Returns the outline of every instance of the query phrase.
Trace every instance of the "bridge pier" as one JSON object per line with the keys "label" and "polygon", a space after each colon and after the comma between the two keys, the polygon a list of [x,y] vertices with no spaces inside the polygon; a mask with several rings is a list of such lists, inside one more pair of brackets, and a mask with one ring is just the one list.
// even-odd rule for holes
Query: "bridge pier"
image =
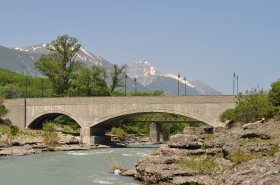
{"label": "bridge pier", "polygon": [[155,144],[160,143],[160,135],[161,125],[158,123],[151,123],[150,126],[150,133],[149,135],[151,143]]}
{"label": "bridge pier", "polygon": [[80,135],[81,137],[82,143],[89,146],[89,145],[100,144],[104,144],[104,145],[112,143],[111,142],[111,137],[105,135],[105,129],[101,128],[83,127],[82,127],[80,131]]}

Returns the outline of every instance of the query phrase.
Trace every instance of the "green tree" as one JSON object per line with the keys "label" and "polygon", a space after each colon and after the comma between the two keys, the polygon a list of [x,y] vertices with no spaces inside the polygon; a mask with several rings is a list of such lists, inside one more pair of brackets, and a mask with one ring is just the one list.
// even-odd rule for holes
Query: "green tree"
{"label": "green tree", "polygon": [[19,87],[14,84],[9,84],[5,86],[4,86],[1,91],[0,93],[1,93],[4,98],[9,99],[17,98],[21,97],[21,91]]}
{"label": "green tree", "polygon": [[71,90],[71,94],[77,96],[105,96],[109,95],[109,90],[107,86],[106,79],[106,72],[105,68],[98,66],[94,65],[91,69],[85,67],[81,68],[78,74],[77,73],[77,77],[73,82],[72,88]]}
{"label": "green tree", "polygon": [[75,57],[81,46],[76,38],[67,35],[63,35],[58,37],[58,38],[50,43],[48,49],[51,52],[47,55],[42,55],[39,60],[35,62],[35,66],[40,72],[48,77],[52,84],[55,93],[59,96],[63,96],[67,95],[67,94],[72,82],[81,66],[81,62],[77,61]]}
{"label": "green tree", "polygon": [[122,87],[123,85],[123,81],[122,83],[124,76],[125,78],[125,70],[127,69],[127,65],[118,66],[117,64],[114,64],[113,68],[113,72],[111,73],[112,83],[110,89],[110,93],[113,93],[117,87]]}
{"label": "green tree", "polygon": [[278,107],[280,106],[280,79],[276,81],[271,84],[271,89],[270,89],[268,94],[269,98],[269,99],[272,103],[274,105]]}

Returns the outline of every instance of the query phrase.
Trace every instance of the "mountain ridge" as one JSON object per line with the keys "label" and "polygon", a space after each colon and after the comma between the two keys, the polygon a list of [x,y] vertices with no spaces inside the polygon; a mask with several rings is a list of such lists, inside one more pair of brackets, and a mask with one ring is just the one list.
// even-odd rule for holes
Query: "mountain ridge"
{"label": "mountain ridge", "polygon": [[[179,94],[184,95],[186,87],[186,95],[220,95],[221,93],[211,87],[200,81],[196,81],[184,80],[183,76],[178,79],[177,75],[171,74],[161,74],[159,69],[152,65],[145,59],[142,59],[137,61],[132,64],[128,65],[127,74],[130,79],[130,86],[134,86],[133,79],[136,78],[137,80],[137,90],[142,92],[149,91],[162,90],[165,95],[177,95],[178,91],[177,85],[179,79]],[[44,76],[35,68],[34,63],[39,59],[42,54],[47,54],[50,52],[46,49],[49,45],[45,43],[42,44],[39,44],[21,48],[19,47],[13,48],[9,48],[4,46],[0,46],[0,67],[14,71],[25,75],[34,76]],[[93,65],[97,65],[102,66],[106,68],[108,74],[110,74],[113,69],[113,64],[108,61],[102,57],[94,54],[81,47],[77,54],[77,59],[83,62],[87,67],[91,67]]]}

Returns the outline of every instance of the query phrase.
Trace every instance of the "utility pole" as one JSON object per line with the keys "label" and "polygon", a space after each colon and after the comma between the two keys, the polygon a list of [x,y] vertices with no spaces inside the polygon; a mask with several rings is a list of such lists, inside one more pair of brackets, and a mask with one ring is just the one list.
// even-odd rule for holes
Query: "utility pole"
{"label": "utility pole", "polygon": [[179,90],[180,92],[180,84],[179,86],[180,80],[180,74],[178,72],[178,97],[180,94]]}

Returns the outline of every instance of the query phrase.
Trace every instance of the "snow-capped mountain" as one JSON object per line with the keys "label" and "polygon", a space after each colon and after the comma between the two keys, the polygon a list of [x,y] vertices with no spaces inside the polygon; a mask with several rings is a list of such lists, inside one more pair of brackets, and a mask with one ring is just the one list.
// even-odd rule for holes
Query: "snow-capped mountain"
{"label": "snow-capped mountain", "polygon": [[159,74],[160,73],[158,69],[154,67],[146,60],[142,59],[142,60],[137,61],[131,65],[129,65],[127,71],[127,75],[131,78],[136,78],[138,82],[144,86],[146,86],[152,83]]}
{"label": "snow-capped mountain", "polygon": [[[86,66],[90,67],[94,65],[97,65],[102,66],[107,68],[112,69],[112,64],[105,59],[97,55],[95,55],[86,50],[82,47],[81,47],[77,54],[76,59],[82,61]],[[50,51],[46,48],[51,47],[49,44],[41,44],[39,45],[35,45],[23,48],[13,48],[16,50],[24,53],[28,53],[31,55],[35,54],[38,55],[39,53],[40,57],[42,54],[48,54]]]}
{"label": "snow-capped mountain", "polygon": [[[129,77],[128,81],[127,86],[128,91],[134,91],[135,89],[133,78],[137,78],[137,91],[141,92],[149,92],[157,90],[162,90],[165,95],[177,95],[178,91],[178,79],[177,75],[171,74],[161,74],[159,70],[155,67],[150,64],[147,60],[140,60],[128,66],[127,73]],[[40,44],[22,48],[9,48],[0,46],[0,68],[8,69],[19,73],[31,76],[42,76],[40,72],[35,68],[34,63],[39,59],[42,54],[47,54],[50,52],[47,50],[48,44]],[[180,83],[180,95],[184,95],[186,87],[186,95],[209,95],[222,94],[200,81],[191,81],[182,77],[179,79]],[[76,59],[82,61],[86,66],[90,67],[93,65],[99,65],[105,67],[109,75],[113,68],[113,64],[109,62],[105,59],[99,56],[93,54],[82,47],[77,54]]]}
{"label": "snow-capped mountain", "polygon": [[130,78],[136,78],[139,83],[143,85],[146,89],[147,90],[152,91],[157,90],[161,90],[163,91],[165,95],[176,95],[178,94],[178,79],[179,81],[180,82],[179,89],[180,95],[184,95],[186,90],[186,95],[208,95],[206,94],[216,95],[221,94],[221,93],[210,87],[202,82],[198,81],[191,81],[182,77],[178,78],[178,76],[173,74],[161,74],[159,70],[155,67],[150,64],[147,60],[140,60],[133,63],[134,64],[128,66],[128,68],[127,73]]}

